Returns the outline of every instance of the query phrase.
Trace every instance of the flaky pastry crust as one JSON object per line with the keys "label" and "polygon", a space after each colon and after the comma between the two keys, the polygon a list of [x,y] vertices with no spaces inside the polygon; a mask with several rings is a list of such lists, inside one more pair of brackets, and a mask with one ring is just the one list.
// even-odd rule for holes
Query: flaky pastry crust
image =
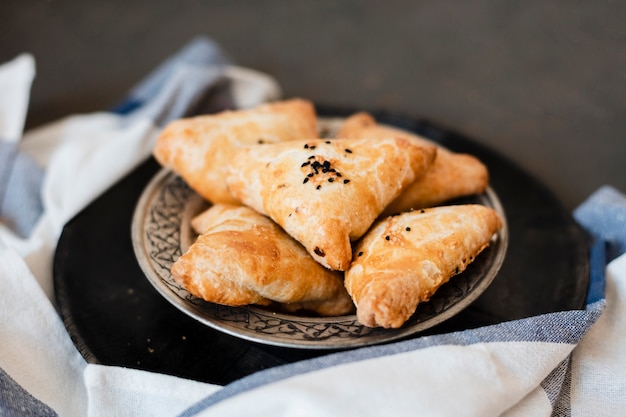
{"label": "flaky pastry crust", "polygon": [[336,270],[346,270],[351,260],[351,243],[363,235],[382,211],[403,189],[428,168],[435,156],[436,148],[432,145],[420,146],[402,138],[390,138],[374,139],[314,139],[293,141],[267,145],[253,145],[238,149],[229,170],[227,181],[231,194],[243,203],[270,217],[305,247],[311,256],[326,267]]}
{"label": "flaky pastry crust", "polygon": [[283,101],[263,104],[251,109],[244,110],[226,111],[220,113],[176,120],[167,125],[157,139],[153,154],[159,163],[177,173],[197,192],[212,203],[236,203],[229,193],[224,180],[227,168],[235,148],[241,145],[257,143],[273,143],[307,137],[317,136],[317,121],[314,107],[311,102],[301,99],[291,99]]}
{"label": "flaky pastry crust", "polygon": [[436,290],[453,276],[462,272],[491,241],[492,237],[502,226],[502,220],[493,209],[480,205],[452,205],[414,211],[388,217],[377,222],[356,246],[353,262],[345,274],[345,285],[357,308],[357,319],[365,326],[373,327],[398,328],[413,314],[418,304],[429,300]]}
{"label": "flaky pastry crust", "polygon": [[174,264],[171,271],[174,278],[191,293],[208,301],[227,305],[266,304],[271,300],[285,305],[289,309],[307,308],[321,315],[341,315],[353,310],[353,304],[344,287],[342,274],[328,270],[313,260],[304,249],[271,220],[248,207],[219,204],[211,207],[193,221],[202,234]]}
{"label": "flaky pastry crust", "polygon": [[[483,193],[489,185],[489,176],[487,168],[482,162],[472,155],[452,152],[438,145],[436,159],[427,171],[404,190],[384,211],[383,215],[387,215],[404,212],[409,210],[435,206],[456,198]],[[364,112],[359,112],[347,118],[339,129],[338,136],[355,138],[360,137],[366,137],[379,138],[393,136],[404,137],[421,144],[426,143],[433,144],[433,142],[416,134],[389,126],[377,124],[376,120],[369,114]]]}

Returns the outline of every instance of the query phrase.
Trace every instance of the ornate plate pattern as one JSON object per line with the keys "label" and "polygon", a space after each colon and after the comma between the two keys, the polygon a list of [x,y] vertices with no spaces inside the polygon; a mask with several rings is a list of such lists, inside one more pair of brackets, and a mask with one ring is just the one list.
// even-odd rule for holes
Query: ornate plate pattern
{"label": "ornate plate pattern", "polygon": [[465,271],[452,279],[435,293],[429,302],[420,304],[412,317],[399,329],[368,328],[360,324],[354,315],[321,318],[280,313],[259,307],[230,307],[206,302],[193,296],[175,282],[170,273],[170,267],[196,237],[190,226],[190,219],[208,205],[182,179],[170,171],[164,169],[155,176],[145,189],[135,209],[132,226],[133,247],[140,266],[148,279],[163,297],[186,314],[213,328],[247,340],[276,346],[311,349],[342,349],[386,342],[409,336],[429,328],[455,315],[469,305],[486,289],[496,276],[505,256],[508,239],[508,230],[503,209],[497,196],[490,187],[484,194],[462,201],[482,204],[494,208],[504,220],[504,226],[491,243]]}

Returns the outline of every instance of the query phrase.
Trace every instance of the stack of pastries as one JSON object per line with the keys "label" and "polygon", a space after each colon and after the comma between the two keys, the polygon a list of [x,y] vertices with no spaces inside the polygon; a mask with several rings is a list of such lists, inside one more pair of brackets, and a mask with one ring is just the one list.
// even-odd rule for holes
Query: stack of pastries
{"label": "stack of pastries", "polygon": [[412,315],[419,303],[429,300],[435,291],[453,276],[462,272],[491,241],[502,225],[502,220],[493,209],[480,205],[442,205],[451,199],[484,192],[489,182],[487,169],[479,160],[469,155],[454,153],[412,133],[379,124],[368,113],[357,113],[344,120],[333,138],[321,138],[314,105],[306,99],[292,99],[260,105],[251,109],[229,111],[174,121],[165,128],[157,139],[153,154],[160,163],[182,177],[192,189],[212,204],[192,220],[192,226],[199,236],[172,266],[172,277],[192,294],[210,302],[233,306],[250,305],[273,305],[291,312],[303,310],[325,316],[347,315],[355,310],[359,322],[368,327],[399,328]]}

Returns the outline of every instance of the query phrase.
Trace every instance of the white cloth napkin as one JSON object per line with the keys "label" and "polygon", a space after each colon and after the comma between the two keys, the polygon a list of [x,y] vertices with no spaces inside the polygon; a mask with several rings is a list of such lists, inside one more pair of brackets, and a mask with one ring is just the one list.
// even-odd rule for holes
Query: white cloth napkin
{"label": "white cloth napkin", "polygon": [[[407,341],[343,352],[262,371],[223,387],[149,372],[86,363],[74,347],[54,307],[51,289],[51,256],[64,223],[148,155],[160,125],[193,110],[208,93],[215,109],[226,106],[245,107],[279,97],[280,89],[269,76],[230,65],[214,42],[200,37],[151,73],[114,111],[69,117],[21,136],[30,82],[34,74],[34,60],[26,54],[0,67],[0,86],[13,85],[11,94],[0,94],[0,140],[10,151],[0,149],[0,214],[3,218],[0,233],[0,416],[58,415],[63,416],[156,416],[195,415],[296,416],[430,415],[455,416],[526,415],[620,415],[626,411],[626,357],[619,352],[626,341],[626,255],[621,255],[626,247],[626,200],[618,191],[606,186],[590,197],[575,213],[576,219],[599,239],[591,255],[592,280],[585,310],[554,313],[451,334],[415,338]],[[9,194],[16,207],[29,206],[37,215],[20,221],[19,211],[4,204]],[[34,167],[35,179],[24,183],[21,166]],[[620,256],[606,266],[606,254]],[[214,88],[226,81],[225,88]]]}

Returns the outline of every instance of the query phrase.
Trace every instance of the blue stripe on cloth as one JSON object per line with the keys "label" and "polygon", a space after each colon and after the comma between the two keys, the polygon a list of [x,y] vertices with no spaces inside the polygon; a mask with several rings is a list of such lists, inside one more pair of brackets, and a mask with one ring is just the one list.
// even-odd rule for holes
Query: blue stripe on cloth
{"label": "blue stripe on cloth", "polygon": [[121,115],[126,115],[130,113],[139,108],[143,104],[140,100],[128,99],[120,103],[119,103],[111,109],[112,112]]}
{"label": "blue stripe on cloth", "polygon": [[43,206],[40,195],[40,191],[44,174],[43,170],[31,157],[20,151],[18,144],[0,141],[0,218],[16,233],[21,237],[27,237],[33,229],[43,210]]}
{"label": "blue stripe on cloth", "polygon": [[570,415],[571,405],[571,353],[542,381],[541,386],[545,392],[552,406],[553,411],[552,416],[563,416]]}
{"label": "blue stripe on cloth", "polygon": [[41,417],[53,417],[58,415],[55,411],[31,395],[12,379],[5,371],[0,368],[0,416]]}
{"label": "blue stripe on cloth", "polygon": [[264,370],[236,381],[200,401],[182,413],[181,417],[193,416],[220,402],[266,384],[279,381],[290,377],[339,365],[437,346],[450,345],[468,346],[479,343],[506,342],[540,342],[577,344],[603,311],[605,304],[604,299],[590,305],[584,310],[577,310],[547,314],[475,329],[446,334],[422,337],[397,343],[363,348],[347,352],[342,352]]}
{"label": "blue stripe on cloth", "polygon": [[591,304],[604,298],[605,296],[605,280],[606,266],[608,262],[606,250],[607,243],[602,240],[597,241],[591,246],[589,254],[590,280],[587,293],[586,304]]}
{"label": "blue stripe on cloth", "polygon": [[616,189],[610,186],[603,186],[594,193],[574,211],[573,215],[580,225],[583,227],[597,239],[604,240],[607,242],[607,263],[626,251],[626,197]]}
{"label": "blue stripe on cloth", "polygon": [[[165,61],[146,76],[142,81],[132,88],[127,97],[112,108],[112,112],[122,115],[130,115],[143,107],[149,107],[153,101],[157,104],[149,113],[143,115],[152,119],[156,125],[163,125],[170,121],[190,114],[198,103],[202,101],[211,101],[218,111],[232,107],[232,102],[214,94],[208,99],[208,95],[215,92],[215,86],[219,84],[223,76],[223,70],[230,62],[217,43],[206,37],[197,37],[188,43],[179,51]],[[218,90],[221,95],[231,91]],[[215,105],[215,102],[226,103],[229,105]],[[166,97],[160,96],[165,93]]]}

